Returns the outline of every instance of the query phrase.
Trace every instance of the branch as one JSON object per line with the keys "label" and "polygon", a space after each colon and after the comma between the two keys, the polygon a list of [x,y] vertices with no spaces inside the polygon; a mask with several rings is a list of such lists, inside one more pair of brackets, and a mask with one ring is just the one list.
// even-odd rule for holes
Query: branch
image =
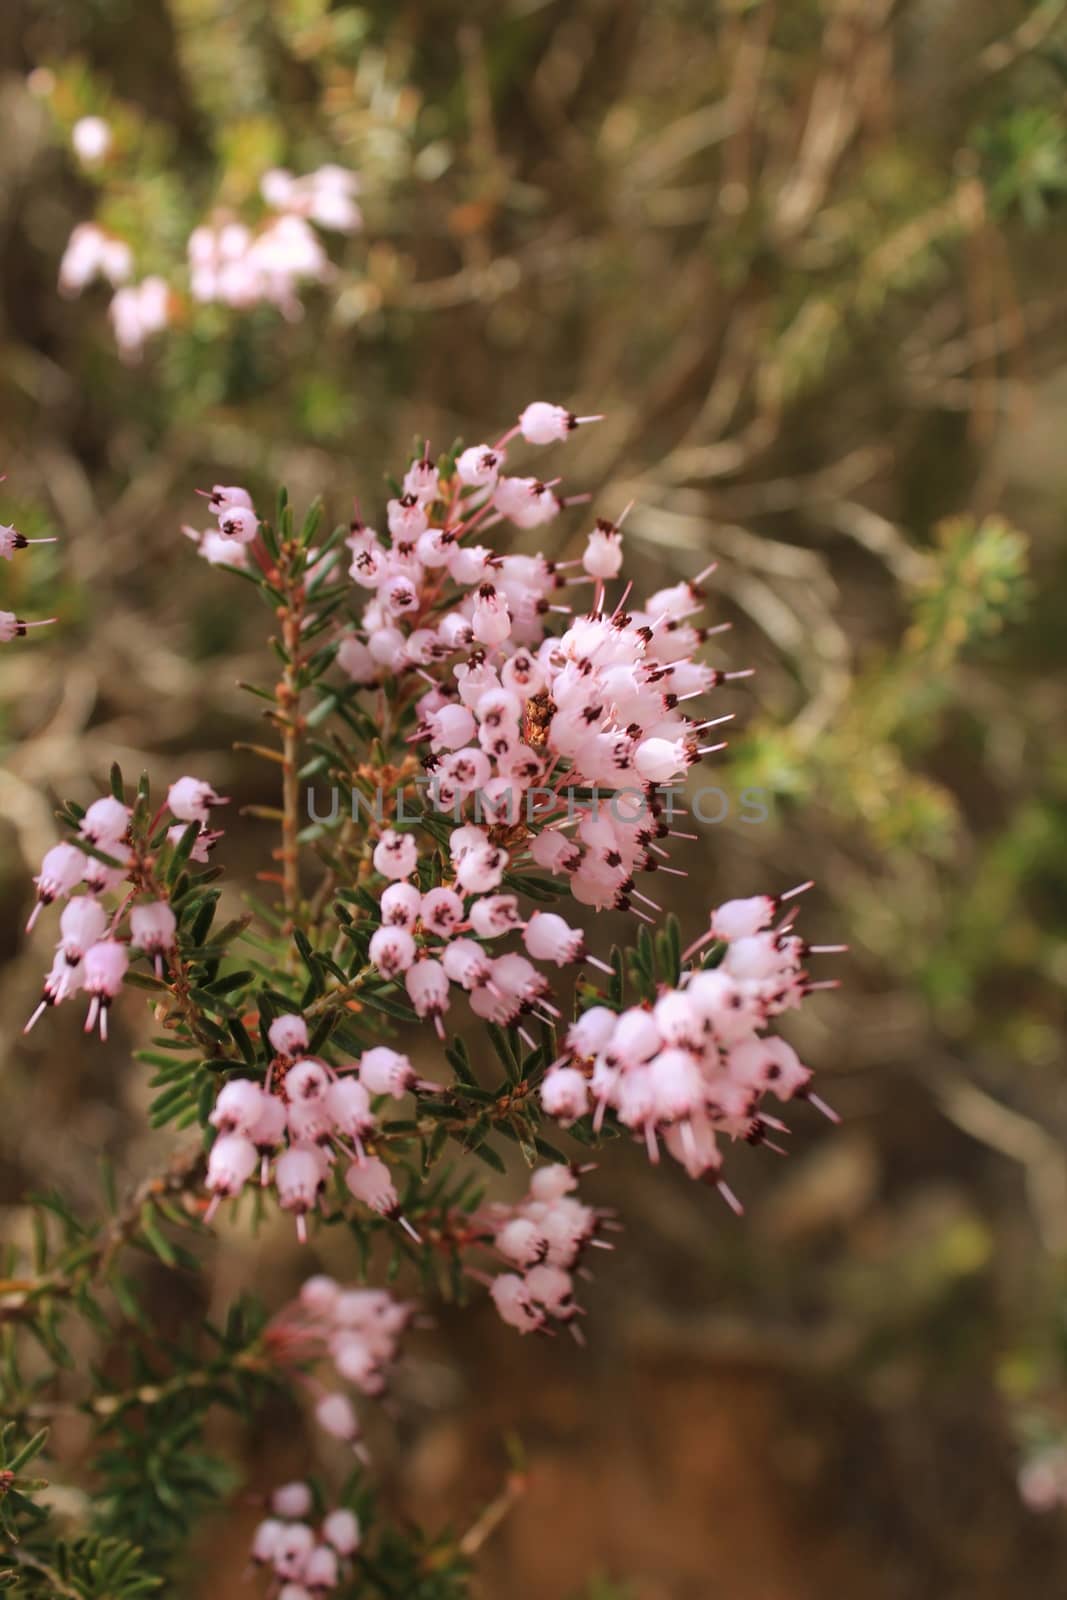
{"label": "branch", "polygon": [[159,1199],[184,1193],[198,1183],[203,1159],[203,1147],[198,1142],[175,1154],[165,1172],[144,1180],[117,1214],[102,1227],[90,1245],[74,1247],[78,1258],[72,1267],[45,1272],[32,1277],[0,1279],[0,1296],[12,1297],[7,1304],[0,1305],[0,1322],[25,1320],[29,1314],[31,1301],[43,1296],[68,1296],[74,1294],[86,1281],[105,1276],[119,1253],[135,1236],[141,1226],[144,1208]]}
{"label": "branch", "polygon": [[1033,1120],[1005,1106],[961,1076],[954,1076],[939,1091],[938,1097],[944,1114],[958,1127],[982,1143],[1019,1163],[1024,1169],[1029,1199],[1045,1248],[1053,1255],[1067,1254],[1067,1163],[1059,1141]]}
{"label": "branch", "polygon": [[278,690],[279,719],[282,735],[282,841],[281,850],[283,898],[286,915],[286,933],[290,933],[295,925],[300,902],[299,851],[297,836],[299,829],[299,789],[298,776],[300,737],[302,729],[299,712],[300,691],[299,686],[300,651],[303,616],[303,588],[290,582],[286,586],[288,602],[282,613],[282,642],[287,657]]}
{"label": "branch", "polygon": [[526,1492],[527,1482],[525,1476],[514,1472],[509,1477],[500,1493],[486,1506],[457,1544],[459,1552],[468,1559],[477,1554]]}

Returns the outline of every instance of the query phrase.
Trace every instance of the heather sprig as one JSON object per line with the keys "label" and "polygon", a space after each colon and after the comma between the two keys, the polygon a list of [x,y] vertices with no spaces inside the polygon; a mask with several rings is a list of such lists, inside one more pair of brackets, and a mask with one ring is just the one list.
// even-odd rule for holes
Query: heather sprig
{"label": "heather sprig", "polygon": [[[732,719],[707,703],[724,682],[749,676],[701,660],[709,570],[638,600],[622,579],[621,525],[596,520],[575,562],[509,551],[507,528],[542,528],[587,499],[527,470],[519,452],[561,443],[598,418],[535,401],[494,441],[434,455],[421,439],[387,502],[382,534],[358,514],[325,534],[318,502],[299,523],[284,491],[270,520],[241,485],[217,485],[204,494],[215,527],[191,535],[205,560],[256,588],[272,619],[275,680],[246,686],[261,707],[265,738],[241,745],[278,775],[278,802],[242,808],[277,832],[247,911],[218,925],[222,796],[205,776],[176,776],[157,801],[145,776],[132,793],[116,767],[107,795],[61,811],[66,833],[40,864],[30,930],[59,913],[55,956],[27,1030],[54,1006],[84,992],[87,1031],[101,1034],[123,989],[147,990],[157,1031],[138,1056],[153,1072],[152,1124],[199,1128],[202,1141],[94,1231],[56,1202],[31,1269],[11,1261],[0,1316],[38,1332],[60,1371],[64,1310],[78,1308],[108,1328],[142,1325],[142,1308],[122,1256],[142,1242],[170,1269],[196,1272],[212,1224],[289,1212],[302,1242],[338,1233],[350,1242],[355,1279],[381,1268],[411,1280],[414,1299],[312,1271],[295,1300],[273,1313],[242,1305],[192,1343],[161,1338],[131,1352],[126,1371],[73,1396],[100,1429],[99,1533],[126,1533],[160,1562],[180,1535],[170,1496],[217,1500],[231,1479],[203,1444],[205,1417],[219,1403],[250,1417],[273,1386],[303,1395],[318,1426],[367,1461],[361,1406],[384,1391],[407,1327],[442,1296],[464,1302],[486,1289],[503,1321],[522,1333],[579,1332],[578,1283],[621,1222],[578,1193],[591,1151],[627,1135],[657,1164],[663,1152],[741,1211],[722,1171],[732,1146],[772,1146],[786,1130],[770,1103],[812,1102],[811,1070],[772,1026],[824,986],[808,963],[843,946],[810,946],[795,929],[804,884],[713,906],[686,946],[679,924],[647,890],[656,875],[687,876],[673,862],[687,774],[723,746],[708,734]],[[279,1491],[252,1544],[272,1594],[291,1600],[359,1581],[368,1559],[352,1506],[319,1504],[301,1484]],[[597,951],[596,913],[628,911],[633,943]],[[513,1145],[532,1172],[518,1200],[492,1192]],[[460,1018],[483,1032],[499,1070],[489,1079],[455,1031]],[[48,1409],[45,1389],[11,1370],[26,1419]],[[353,805],[324,814],[313,801],[322,784],[349,788]],[[141,1507],[133,1519],[117,1514],[125,1495]],[[473,1182],[469,1157],[488,1171]]]}

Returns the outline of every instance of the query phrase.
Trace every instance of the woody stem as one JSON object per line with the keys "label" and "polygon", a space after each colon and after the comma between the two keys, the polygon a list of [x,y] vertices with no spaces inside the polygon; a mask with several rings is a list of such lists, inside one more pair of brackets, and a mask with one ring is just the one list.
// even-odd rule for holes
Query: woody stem
{"label": "woody stem", "polygon": [[299,678],[303,596],[298,584],[289,589],[288,602],[282,616],[282,641],[286,657],[278,693],[282,741],[282,794],[281,851],[283,900],[286,917],[286,932],[291,932],[296,922],[300,899],[298,832],[299,790],[298,775],[300,732],[299,703],[300,699]]}

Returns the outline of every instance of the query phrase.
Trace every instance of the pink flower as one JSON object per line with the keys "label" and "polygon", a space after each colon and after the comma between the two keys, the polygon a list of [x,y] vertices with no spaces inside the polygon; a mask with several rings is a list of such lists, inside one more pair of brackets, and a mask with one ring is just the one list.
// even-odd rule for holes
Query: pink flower
{"label": "pink flower", "polygon": [[261,1174],[261,1185],[266,1186],[269,1168],[269,1154],[282,1143],[287,1127],[286,1107],[279,1098],[265,1092],[261,1095],[259,1115],[246,1132],[262,1157]]}
{"label": "pink flower", "polygon": [[15,551],[25,549],[32,545],[57,542],[55,536],[32,539],[28,539],[11,525],[0,524],[0,558],[10,561],[13,557]]}
{"label": "pink flower", "polygon": [[360,188],[357,174],[337,165],[327,164],[302,177],[296,177],[284,169],[270,169],[261,179],[260,190],[265,202],[275,210],[298,217],[306,217],[324,229],[346,233],[354,232],[361,226],[362,216],[354,198]]}
{"label": "pink flower", "polygon": [[439,491],[439,476],[435,464],[426,455],[412,463],[404,477],[403,487],[405,495],[409,495],[424,504],[430,504],[437,499]]}
{"label": "pink flower", "polygon": [[534,1303],[523,1278],[512,1273],[499,1275],[494,1280],[490,1292],[497,1310],[503,1321],[523,1333],[537,1331],[545,1325],[545,1315]]}
{"label": "pink flower", "polygon": [[322,1062],[314,1058],[304,1058],[296,1061],[286,1073],[284,1083],[286,1095],[290,1102],[317,1102],[324,1098],[330,1082],[330,1074]]}
{"label": "pink flower", "polygon": [[207,496],[211,508],[217,515],[227,506],[242,507],[252,511],[253,503],[250,494],[242,487],[215,484]]}
{"label": "pink flower", "polygon": [[96,166],[105,159],[112,145],[112,131],[105,119],[95,115],[81,117],[74,125],[71,134],[71,143],[79,159],[87,166]]}
{"label": "pink flower", "polygon": [[96,277],[102,277],[114,287],[125,282],[132,272],[133,261],[131,249],[124,241],[106,233],[94,223],[80,223],[73,229],[60,264],[59,275],[59,287],[62,294],[69,296],[80,294]]}
{"label": "pink flower", "polygon": [[382,893],[380,903],[383,924],[412,930],[419,918],[422,902],[422,894],[414,885],[404,881],[394,881]]}
{"label": "pink flower", "polygon": [[469,991],[473,990],[487,983],[491,979],[493,968],[492,959],[478,942],[468,939],[456,939],[447,945],[442,956],[442,967],[449,979]]}
{"label": "pink flower", "polygon": [[589,535],[582,559],[582,566],[587,574],[602,581],[611,580],[618,576],[623,560],[621,535],[612,524],[598,520],[595,530]]}
{"label": "pink flower", "polygon": [[361,1534],[358,1518],[349,1510],[341,1508],[328,1514],[322,1525],[323,1536],[341,1556],[351,1556],[359,1546]]}
{"label": "pink flower", "polygon": [[310,1488],[304,1482],[293,1482],[282,1486],[275,1490],[271,1500],[271,1507],[276,1516],[287,1519],[303,1519],[312,1511],[313,1499]]}
{"label": "pink flower", "polygon": [[109,314],[121,356],[128,361],[134,362],[140,359],[146,341],[167,326],[171,316],[171,292],[164,278],[154,275],[146,278],[138,285],[119,288],[112,299]]}
{"label": "pink flower", "polygon": [[259,521],[254,509],[240,504],[226,503],[218,508],[219,534],[227,540],[231,540],[240,545],[251,543],[258,533]]}
{"label": "pink flower", "polygon": [[328,1545],[319,1544],[311,1553],[304,1569],[303,1579],[309,1590],[319,1592],[337,1587],[339,1579],[337,1553]]}
{"label": "pink flower", "polygon": [[561,1268],[547,1263],[542,1263],[532,1267],[525,1275],[525,1288],[528,1299],[536,1307],[540,1307],[549,1317],[565,1323],[570,1322],[579,1310],[573,1299],[574,1287],[572,1276]]}
{"label": "pink flower", "polygon": [[497,1249],[507,1259],[523,1269],[545,1259],[548,1249],[548,1240],[536,1224],[527,1217],[517,1216],[506,1222],[495,1234],[494,1242]]}
{"label": "pink flower", "polygon": [[461,452],[456,461],[456,471],[462,485],[475,488],[491,488],[495,485],[504,457],[503,451],[483,445],[469,447]]}
{"label": "pink flower", "polygon": [[134,943],[145,953],[154,957],[157,976],[162,971],[161,958],[163,953],[173,949],[177,930],[177,922],[174,913],[166,902],[156,901],[133,907],[130,913],[131,935]]}
{"label": "pink flower", "polygon": [[359,1436],[361,1430],[355,1411],[348,1397],[338,1391],[322,1397],[317,1404],[315,1410],[316,1419],[321,1427],[333,1436],[347,1442],[351,1442]]}
{"label": "pink flower", "polygon": [[471,627],[474,638],[483,644],[497,645],[511,635],[511,619],[506,600],[498,594],[493,585],[486,583],[479,589],[471,620]]}
{"label": "pink flower", "polygon": [[72,959],[60,948],[55,955],[51,970],[44,980],[41,1000],[24,1026],[23,1033],[29,1033],[46,1009],[67,999],[82,987],[84,971],[81,956],[76,956]]}
{"label": "pink flower", "polygon": [[415,1083],[415,1073],[408,1057],[386,1046],[378,1046],[363,1052],[359,1062],[359,1080],[371,1095],[389,1095],[395,1098],[401,1098]]}
{"label": "pink flower", "polygon": [[209,1119],[212,1125],[221,1131],[240,1134],[255,1141],[253,1134],[263,1115],[264,1103],[270,1099],[259,1083],[249,1079],[233,1079],[226,1083],[220,1091]]}
{"label": "pink flower", "polygon": [[123,840],[128,828],[131,813],[130,808],[113,796],[105,796],[90,804],[79,826],[79,835],[108,852],[108,844],[118,844]]}
{"label": "pink flower", "polygon": [[307,1026],[303,1018],[297,1015],[287,1014],[275,1018],[268,1030],[268,1040],[279,1056],[295,1056],[307,1048],[309,1038]]}
{"label": "pink flower", "polygon": [[507,853],[501,849],[489,844],[467,851],[457,865],[456,874],[457,886],[466,894],[483,894],[497,888],[502,880],[508,861]]}
{"label": "pink flower", "polygon": [[95,898],[83,896],[68,902],[60,917],[60,941],[58,946],[69,963],[74,964],[82,960],[87,949],[102,938],[106,930],[108,918],[103,908]]}
{"label": "pink flower", "polygon": [[347,1170],[345,1176],[346,1185],[355,1198],[376,1212],[389,1217],[396,1216],[398,1208],[398,1197],[389,1170],[378,1157],[371,1157],[362,1162],[353,1163]]}
{"label": "pink flower", "polygon": [[415,871],[418,859],[418,849],[415,837],[412,833],[401,834],[392,829],[386,829],[382,834],[373,852],[374,869],[391,880],[407,878]]}
{"label": "pink flower", "polygon": [[729,940],[751,936],[766,929],[773,919],[779,902],[765,895],[727,902],[713,911],[710,920],[710,929],[714,939]]}
{"label": "pink flower", "polygon": [[377,1121],[371,1109],[368,1089],[361,1080],[352,1077],[337,1078],[329,1085],[324,1098],[324,1109],[334,1129],[344,1137],[359,1141],[377,1127]]}
{"label": "pink flower", "polygon": [[0,610],[0,642],[10,642],[17,637],[24,637],[29,628],[49,625],[57,620],[56,618],[27,621],[17,617],[15,613]]}
{"label": "pink flower", "polygon": [[258,1165],[257,1149],[247,1137],[238,1133],[225,1133],[216,1140],[209,1154],[206,1186],[215,1198],[204,1220],[210,1220],[220,1200],[237,1195]]}
{"label": "pink flower", "polygon": [[373,682],[378,675],[378,666],[366,645],[354,635],[348,635],[342,640],[337,653],[337,660],[340,667],[353,682],[361,684]]}
{"label": "pink flower", "polygon": [[578,1070],[568,1067],[557,1067],[547,1073],[541,1085],[540,1094],[546,1114],[567,1126],[586,1114],[590,1108],[589,1086],[585,1076]]}
{"label": "pink flower", "polygon": [[299,1302],[301,1307],[306,1310],[314,1317],[331,1318],[335,1313],[340,1293],[339,1287],[335,1280],[324,1274],[315,1274],[304,1280],[299,1293]]}
{"label": "pink flower", "polygon": [[254,1532],[251,1549],[251,1559],[259,1565],[272,1561],[284,1531],[284,1525],[278,1518],[267,1518],[259,1523]]}
{"label": "pink flower", "polygon": [[482,939],[497,937],[509,931],[520,924],[516,895],[504,894],[500,895],[487,895],[475,901],[470,910],[470,922],[474,931]]}
{"label": "pink flower", "polygon": [[572,431],[581,424],[602,420],[599,416],[577,417],[561,406],[543,402],[533,402],[526,407],[519,417],[519,429],[526,442],[538,445],[544,445],[565,440]]}
{"label": "pink flower", "polygon": [[274,1570],[281,1577],[298,1579],[302,1577],[309,1557],[315,1545],[313,1530],[303,1523],[293,1523],[286,1526],[276,1543],[273,1559]]}
{"label": "pink flower", "polygon": [[639,745],[634,756],[634,767],[642,779],[657,785],[676,782],[697,759],[685,737],[671,740],[654,736],[645,740]]}
{"label": "pink flower", "polygon": [[383,977],[393,978],[410,970],[417,954],[415,941],[406,928],[399,926],[383,926],[374,933],[369,944],[369,959]]}
{"label": "pink flower", "polygon": [[575,960],[581,959],[585,946],[585,936],[581,930],[572,928],[557,914],[534,911],[523,933],[523,940],[529,954],[536,959],[550,961],[557,966],[563,966]]}
{"label": "pink flower", "polygon": [[473,714],[468,708],[460,704],[448,703],[428,717],[426,723],[431,739],[431,748],[436,751],[458,749],[470,743],[477,733],[477,724]]}
{"label": "pink flower", "polygon": [[280,1206],[296,1215],[298,1234],[302,1241],[306,1236],[306,1216],[315,1206],[326,1175],[327,1161],[321,1152],[312,1144],[293,1144],[277,1158],[275,1165],[275,1180]]}
{"label": "pink flower", "polygon": [[45,854],[40,871],[34,880],[37,886],[37,903],[27,924],[27,931],[31,930],[43,905],[50,905],[55,899],[67,895],[81,881],[86,862],[86,856],[73,845],[62,843],[53,847]]}
{"label": "pink flower", "polygon": [[[189,855],[189,861],[205,865],[210,859],[210,852],[222,836],[222,831],[212,831],[199,824],[199,830]],[[167,840],[173,847],[179,845],[184,838],[188,824],[183,822],[174,825],[167,830]]]}
{"label": "pink flower", "polygon": [[520,528],[531,528],[543,525],[557,516],[563,505],[550,486],[535,478],[500,477],[493,493],[493,506]]}
{"label": "pink flower", "polygon": [[417,962],[406,974],[405,987],[419,1018],[428,1016],[435,1020],[439,1033],[443,1033],[440,1023],[440,1015],[449,1007],[449,984],[447,976],[439,962],[430,959]]}
{"label": "pink flower", "polygon": [[224,798],[218,795],[210,784],[203,780],[187,776],[171,784],[167,797],[167,805],[173,816],[183,823],[188,824],[195,821],[205,827],[209,821],[209,808],[214,805],[229,803]]}
{"label": "pink flower", "polygon": [[452,936],[464,919],[464,900],[453,890],[442,886],[431,890],[422,896],[420,914],[423,927],[429,932],[446,939]]}

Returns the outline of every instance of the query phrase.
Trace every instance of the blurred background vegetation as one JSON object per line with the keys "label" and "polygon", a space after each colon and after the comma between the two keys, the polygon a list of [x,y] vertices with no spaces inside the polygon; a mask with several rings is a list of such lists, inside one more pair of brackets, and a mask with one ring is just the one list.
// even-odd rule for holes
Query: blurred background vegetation
{"label": "blurred background vegetation", "polygon": [[[468,1522],[502,1477],[508,1434],[523,1439],[530,1487],[483,1555],[483,1593],[624,1600],[806,1600],[836,1587],[863,1600],[1062,1595],[1067,1535],[1021,1501],[1018,1474],[1067,1436],[1067,1155],[1062,993],[1067,969],[1067,633],[1064,622],[1067,383],[1067,3],[1006,0],[367,0],[7,0],[0,22],[0,441],[5,520],[61,541],[6,568],[0,602],[24,615],[59,612],[59,627],[4,652],[0,794],[1,994],[12,1023],[34,1005],[49,941],[19,931],[57,797],[101,793],[111,760],[166,780],[196,770],[245,803],[266,799],[267,777],[231,749],[256,723],[236,681],[262,671],[261,619],[181,536],[198,486],[239,481],[268,505],[276,482],[346,518],[355,493],[371,516],[416,431],[439,445],[489,436],[534,397],[608,414],[566,447],[567,483],[626,524],[639,593],[718,560],[711,622],[730,620],[729,660],[757,667],[721,784],[736,803],[691,848],[692,904],[817,878],[804,922],[852,944],[841,992],[821,997],[796,1037],[844,1120],[838,1131],[801,1116],[788,1164],[751,1152],[730,1171],[748,1210],[738,1225],[708,1192],[623,1150],[591,1180],[597,1200],[622,1206],[628,1233],[589,1291],[589,1351],[517,1339],[486,1312],[446,1313],[378,1454],[398,1505],[430,1522]],[[190,228],[215,207],[246,208],[269,165],[306,171],[332,160],[361,173],[364,222],[299,320],[176,303],[174,323],[133,366],[117,359],[101,289],[63,301],[55,277],[72,226],[92,216],[132,242],[138,270],[175,276]],[[17,1232],[20,1195],[50,1185],[87,1202],[101,1151],[134,1179],[167,1148],[144,1131],[145,1082],[129,1058],[141,1022],[132,1003],[107,1051],[82,1050],[76,1017],[59,1015],[5,1057],[1,1203]],[[255,1240],[225,1232],[213,1263],[213,1307],[252,1282],[278,1301],[302,1270],[285,1227]],[[249,1448],[245,1488],[262,1489],[316,1448],[290,1416]],[[116,144],[91,175],[70,154],[70,127],[88,114],[108,118]],[[238,882],[250,882],[270,828],[248,820],[222,846]],[[202,1547],[234,1567],[232,1519],[205,1520]],[[746,785],[767,791],[769,821],[745,824],[735,800]],[[558,525],[557,554],[573,554],[588,516],[574,509]],[[203,1310],[160,1283],[161,1309],[195,1319]],[[60,1442],[75,1470],[85,1441],[76,1418]]]}

